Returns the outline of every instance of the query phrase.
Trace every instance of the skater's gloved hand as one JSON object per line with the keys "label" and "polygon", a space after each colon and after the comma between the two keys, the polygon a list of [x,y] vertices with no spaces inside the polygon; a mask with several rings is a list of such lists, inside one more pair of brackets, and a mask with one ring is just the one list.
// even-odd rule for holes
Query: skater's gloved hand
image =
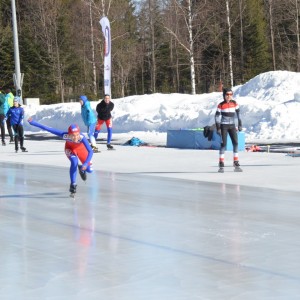
{"label": "skater's gloved hand", "polygon": [[87,165],[85,164],[84,163],[81,167],[81,170],[84,171],[87,169]]}
{"label": "skater's gloved hand", "polygon": [[27,120],[30,124],[33,120],[32,117],[31,117]]}
{"label": "skater's gloved hand", "polygon": [[242,126],[242,122],[241,119],[238,119],[238,131],[242,131],[243,130]]}
{"label": "skater's gloved hand", "polygon": [[220,123],[216,123],[216,126],[217,134],[221,136],[221,128]]}

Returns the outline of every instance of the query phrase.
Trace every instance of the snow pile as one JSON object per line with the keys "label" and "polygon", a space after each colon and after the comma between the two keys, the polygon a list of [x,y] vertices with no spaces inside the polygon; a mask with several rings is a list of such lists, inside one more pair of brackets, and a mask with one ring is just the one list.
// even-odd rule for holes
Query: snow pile
{"label": "snow pile", "polygon": [[[240,105],[242,121],[247,141],[280,141],[285,142],[300,141],[300,123],[299,119],[300,109],[300,73],[284,71],[262,73],[244,84],[233,88],[234,98]],[[222,93],[213,93],[197,95],[179,94],[154,94],[113,99],[115,106],[113,113],[113,133],[124,133],[132,131],[161,133],[171,129],[189,129],[202,127],[213,124],[217,104],[222,100]],[[38,106],[32,105],[25,107],[26,118],[32,116],[37,121],[49,126],[62,129],[66,129],[70,123],[77,123],[80,127],[84,128],[80,113],[80,103],[66,103],[65,104],[45,105]],[[38,131],[39,129],[31,126],[25,121],[25,131]],[[98,102],[91,102],[91,106],[95,109]]]}

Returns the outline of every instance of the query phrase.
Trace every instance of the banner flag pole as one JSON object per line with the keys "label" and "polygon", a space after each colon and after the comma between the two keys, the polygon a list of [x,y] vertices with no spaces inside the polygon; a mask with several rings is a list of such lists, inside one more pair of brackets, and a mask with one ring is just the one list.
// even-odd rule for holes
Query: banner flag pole
{"label": "banner flag pole", "polygon": [[100,24],[102,28],[102,32],[104,37],[104,84],[104,94],[108,94],[108,95],[112,96],[111,93],[111,36],[110,25],[109,21],[107,17],[102,17],[100,20]]}

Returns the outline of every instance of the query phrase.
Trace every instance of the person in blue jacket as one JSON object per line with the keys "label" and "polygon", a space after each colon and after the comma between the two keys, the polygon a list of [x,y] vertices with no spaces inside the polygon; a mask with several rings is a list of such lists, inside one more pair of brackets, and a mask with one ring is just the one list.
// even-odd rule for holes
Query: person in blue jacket
{"label": "person in blue jacket", "polygon": [[1,135],[2,145],[4,146],[6,145],[5,138],[5,117],[8,110],[8,104],[6,100],[5,95],[0,91],[0,127]]}
{"label": "person in blue jacket", "polygon": [[14,134],[15,150],[17,153],[19,149],[18,143],[20,142],[20,148],[23,152],[27,152],[26,148],[24,146],[24,131],[23,124],[24,114],[24,110],[20,103],[21,101],[20,97],[14,97],[13,104],[13,106],[9,108],[7,113],[6,114],[6,120],[10,118],[10,123],[13,129]]}
{"label": "person in blue jacket", "polygon": [[[35,121],[31,118],[29,118],[28,121],[30,125],[34,126],[47,131],[62,138],[65,142],[65,153],[71,164],[69,172],[71,182],[69,191],[73,194],[77,193],[76,192],[77,185],[76,181],[77,177],[77,167],[81,177],[84,182],[87,178],[86,173],[91,173],[93,172],[91,159],[93,155],[93,151],[88,141],[84,135],[80,133],[80,130],[77,124],[72,124],[69,126],[67,131],[63,131],[53,128],[46,126]],[[79,166],[79,160],[83,164]]]}
{"label": "person in blue jacket", "polygon": [[84,123],[87,127],[87,132],[90,143],[92,148],[94,152],[99,152],[98,148],[96,146],[96,140],[94,136],[95,129],[97,120],[95,115],[88,100],[87,96],[83,95],[79,96],[79,101],[81,105],[81,115]]}

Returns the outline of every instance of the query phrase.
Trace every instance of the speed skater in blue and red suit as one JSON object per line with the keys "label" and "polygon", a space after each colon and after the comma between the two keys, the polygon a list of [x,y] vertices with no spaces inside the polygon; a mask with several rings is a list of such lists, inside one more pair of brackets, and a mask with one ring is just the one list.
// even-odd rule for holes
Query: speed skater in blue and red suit
{"label": "speed skater in blue and red suit", "polygon": [[[77,177],[77,167],[81,177],[85,182],[86,178],[86,173],[91,173],[93,172],[91,159],[93,155],[93,151],[88,141],[84,135],[80,133],[78,125],[74,124],[70,125],[67,131],[63,131],[53,128],[46,126],[35,121],[31,118],[29,118],[28,121],[30,125],[34,126],[51,133],[62,138],[65,142],[65,153],[70,162],[70,171],[69,169],[70,177],[70,187],[69,191],[74,194],[76,193],[76,189],[77,185],[76,181]],[[79,160],[80,161],[82,165],[79,164]]]}

